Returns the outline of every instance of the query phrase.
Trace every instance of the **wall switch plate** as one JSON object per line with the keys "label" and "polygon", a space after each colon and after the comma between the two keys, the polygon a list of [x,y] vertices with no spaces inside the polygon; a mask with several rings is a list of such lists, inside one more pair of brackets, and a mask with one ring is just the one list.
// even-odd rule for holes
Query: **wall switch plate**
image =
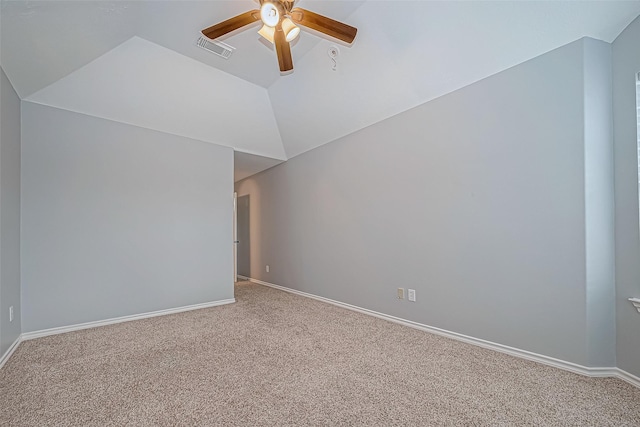
{"label": "wall switch plate", "polygon": [[408,300],[414,302],[416,301],[416,291],[412,289],[408,289]]}
{"label": "wall switch plate", "polygon": [[404,288],[398,288],[397,291],[397,298],[400,299],[404,299]]}
{"label": "wall switch plate", "polygon": [[13,306],[10,306],[9,309],[9,321],[12,322],[14,317],[14,313]]}
{"label": "wall switch plate", "polygon": [[270,272],[270,268],[269,265],[268,266],[267,264],[265,268],[267,273]]}

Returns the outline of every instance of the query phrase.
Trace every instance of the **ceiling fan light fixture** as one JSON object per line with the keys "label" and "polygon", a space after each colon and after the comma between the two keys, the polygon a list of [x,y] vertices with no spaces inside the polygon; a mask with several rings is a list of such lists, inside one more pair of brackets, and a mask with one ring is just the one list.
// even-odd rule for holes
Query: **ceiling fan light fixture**
{"label": "ceiling fan light fixture", "polygon": [[279,67],[281,73],[288,73],[293,70],[293,62],[291,50],[291,44],[299,35],[302,27],[306,27],[319,32],[326,36],[342,41],[349,44],[353,42],[357,32],[356,28],[319,14],[300,8],[293,7],[297,0],[254,0],[260,3],[260,9],[251,10],[216,24],[201,31],[206,38],[213,40],[259,21],[263,22],[263,26],[258,32],[261,37],[269,41],[274,45]]}
{"label": "ceiling fan light fixture", "polygon": [[296,25],[294,23],[291,19],[287,17],[287,18],[283,19],[282,24],[282,30],[284,31],[287,42],[291,42],[297,38],[300,32],[300,28]]}
{"label": "ceiling fan light fixture", "polygon": [[265,26],[274,27],[280,22],[281,14],[279,9],[274,3],[266,2],[262,4],[260,11],[260,17]]}
{"label": "ceiling fan light fixture", "polygon": [[270,27],[266,25],[263,25],[261,29],[258,32],[258,34],[273,44],[274,42],[274,37],[275,29],[274,27]]}

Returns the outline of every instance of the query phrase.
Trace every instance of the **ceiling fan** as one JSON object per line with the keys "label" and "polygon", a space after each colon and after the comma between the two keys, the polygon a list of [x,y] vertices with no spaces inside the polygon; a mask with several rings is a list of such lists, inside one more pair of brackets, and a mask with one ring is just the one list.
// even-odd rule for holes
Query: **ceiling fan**
{"label": "ceiling fan", "polygon": [[313,29],[334,38],[350,44],[355,38],[358,29],[332,19],[298,7],[294,7],[295,0],[259,0],[261,5],[260,9],[252,10],[239,15],[202,30],[203,35],[212,40],[253,23],[262,20],[263,26],[257,33],[274,44],[281,72],[293,71],[293,63],[290,46],[290,42],[296,39],[300,32],[298,25]]}

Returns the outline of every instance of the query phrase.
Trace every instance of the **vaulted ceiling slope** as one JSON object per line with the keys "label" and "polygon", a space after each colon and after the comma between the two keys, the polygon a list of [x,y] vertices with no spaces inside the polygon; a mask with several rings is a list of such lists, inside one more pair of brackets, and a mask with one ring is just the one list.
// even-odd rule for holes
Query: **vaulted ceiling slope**
{"label": "vaulted ceiling slope", "polygon": [[85,66],[26,98],[29,101],[174,134],[236,148],[241,151],[284,160],[285,154],[266,89],[158,45],[137,37],[133,37]]}
{"label": "vaulted ceiling slope", "polygon": [[[280,76],[276,56],[270,44],[261,42],[256,27],[229,35],[223,40],[237,49],[228,61],[198,48],[195,44],[201,29],[258,6],[253,0],[201,1],[1,1],[0,63],[22,99],[232,147],[239,151],[277,160],[253,163],[275,164],[486,77],[585,36],[611,42],[640,12],[640,1],[440,1],[333,1],[299,0],[300,6],[356,26],[359,30],[353,46],[347,47],[304,30],[292,49],[295,70],[292,75]],[[326,52],[335,45],[340,53],[335,64]]]}

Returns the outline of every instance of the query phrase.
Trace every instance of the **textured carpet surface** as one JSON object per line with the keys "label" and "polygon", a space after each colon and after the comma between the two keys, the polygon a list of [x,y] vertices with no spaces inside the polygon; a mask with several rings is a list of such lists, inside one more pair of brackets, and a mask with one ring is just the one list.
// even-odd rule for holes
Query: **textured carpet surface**
{"label": "textured carpet surface", "polygon": [[360,425],[374,426],[509,425],[640,426],[640,390],[620,380],[588,378],[430,334],[298,296],[249,283],[236,285],[236,304],[96,328],[23,342],[0,373],[0,426],[174,426],[219,425],[227,426]]}

